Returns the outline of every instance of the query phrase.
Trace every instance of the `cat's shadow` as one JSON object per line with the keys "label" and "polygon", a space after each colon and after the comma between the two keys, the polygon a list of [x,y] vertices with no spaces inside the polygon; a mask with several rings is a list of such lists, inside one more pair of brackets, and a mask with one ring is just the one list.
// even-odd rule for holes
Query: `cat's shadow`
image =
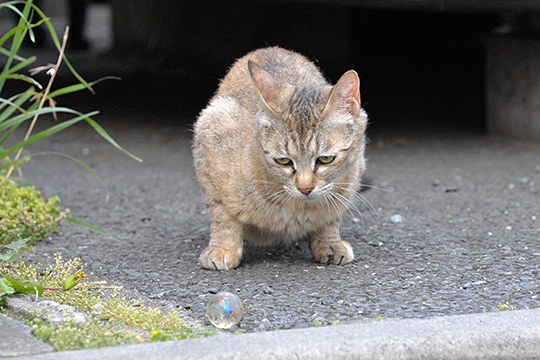
{"label": "cat's shadow", "polygon": [[257,247],[246,244],[244,250],[244,254],[242,262],[242,266],[253,266],[262,264],[283,263],[308,264],[312,264],[312,257],[306,241],[298,241],[300,242],[284,245],[283,243],[265,247]]}

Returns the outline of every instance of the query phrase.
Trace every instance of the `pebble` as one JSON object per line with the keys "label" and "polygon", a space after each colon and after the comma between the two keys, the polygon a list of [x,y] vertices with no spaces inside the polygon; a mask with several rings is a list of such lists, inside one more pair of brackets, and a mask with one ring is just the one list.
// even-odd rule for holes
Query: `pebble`
{"label": "pebble", "polygon": [[26,296],[26,294],[19,294],[8,297],[7,306],[8,308],[17,314],[27,317],[37,316],[49,323],[58,324],[63,324],[69,322],[73,322],[77,324],[83,324],[87,322],[86,314],[77,310],[71,306],[57,303],[57,302],[46,300],[35,301],[32,296]]}
{"label": "pebble", "polygon": [[266,284],[261,284],[261,289],[264,294],[272,294],[274,291],[271,287]]}
{"label": "pebble", "polygon": [[401,214],[395,214],[391,216],[390,219],[392,223],[402,223],[404,220]]}
{"label": "pebble", "polygon": [[261,331],[268,331],[272,329],[272,325],[268,318],[264,318],[259,322],[258,326],[258,330]]}

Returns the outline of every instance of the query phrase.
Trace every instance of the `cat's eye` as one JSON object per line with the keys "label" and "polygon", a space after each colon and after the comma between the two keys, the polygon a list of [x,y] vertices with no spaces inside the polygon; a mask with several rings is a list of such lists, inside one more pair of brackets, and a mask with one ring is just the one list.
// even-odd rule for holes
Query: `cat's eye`
{"label": "cat's eye", "polygon": [[288,158],[282,157],[278,158],[274,158],[275,162],[281,165],[292,165],[292,160]]}
{"label": "cat's eye", "polygon": [[325,156],[320,156],[317,158],[317,162],[320,164],[329,164],[333,162],[335,158],[336,157],[332,155],[329,155]]}

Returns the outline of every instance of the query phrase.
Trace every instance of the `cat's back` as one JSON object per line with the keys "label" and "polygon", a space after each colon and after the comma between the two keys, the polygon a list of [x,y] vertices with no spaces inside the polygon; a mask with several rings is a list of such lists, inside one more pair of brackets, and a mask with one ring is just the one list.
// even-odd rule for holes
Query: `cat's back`
{"label": "cat's back", "polygon": [[295,87],[300,86],[307,86],[320,87],[328,85],[319,68],[313,63],[303,56],[295,52],[278,47],[270,47],[256,50],[237,60],[221,82],[216,95],[219,96],[230,96],[235,98],[245,107],[254,111],[258,108],[259,100],[255,87],[251,79],[248,67],[248,61],[250,60],[256,63],[273,76],[274,79],[284,84],[289,84]]}

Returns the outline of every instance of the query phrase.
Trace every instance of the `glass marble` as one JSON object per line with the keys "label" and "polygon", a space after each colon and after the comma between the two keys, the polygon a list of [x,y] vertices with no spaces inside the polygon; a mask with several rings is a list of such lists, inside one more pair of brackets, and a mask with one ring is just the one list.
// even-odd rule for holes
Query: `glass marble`
{"label": "glass marble", "polygon": [[236,295],[229,292],[219,292],[210,298],[206,306],[206,315],[212,325],[221,329],[228,329],[240,322],[244,314],[244,310],[242,302]]}

